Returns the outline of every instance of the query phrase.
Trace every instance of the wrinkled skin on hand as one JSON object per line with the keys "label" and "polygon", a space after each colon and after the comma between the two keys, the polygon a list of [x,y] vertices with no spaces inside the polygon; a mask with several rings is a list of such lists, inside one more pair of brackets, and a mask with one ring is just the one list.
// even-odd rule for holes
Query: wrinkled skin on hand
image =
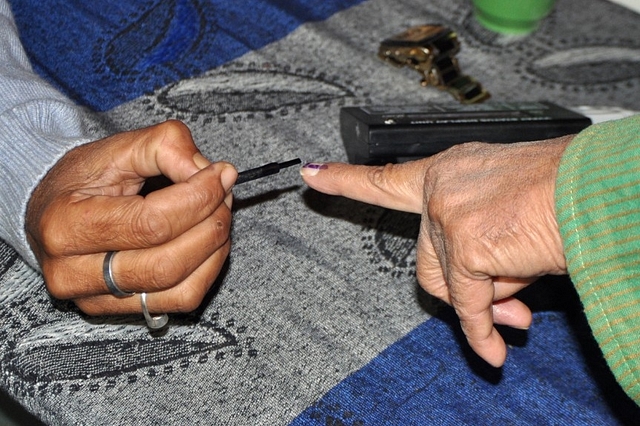
{"label": "wrinkled skin on hand", "polygon": [[[107,251],[118,251],[113,260],[113,275],[120,288],[128,292],[147,292],[148,308],[153,312],[186,312],[195,309],[201,302],[223,266],[230,249],[231,189],[238,173],[229,163],[211,163],[199,153],[186,126],[176,121],[169,121],[148,128],[122,133],[78,147],[65,155],[49,172],[35,190],[28,206],[26,227],[29,240],[39,262],[48,289],[54,297],[73,300],[81,310],[90,315],[121,314],[141,312],[139,297],[116,298],[110,294],[103,279],[102,264]],[[138,195],[146,178],[165,174],[175,184],[144,196]]]}
{"label": "wrinkled skin on hand", "polygon": [[566,274],[566,264],[555,214],[554,194],[557,171],[562,154],[572,136],[545,141],[513,144],[495,144],[473,143],[459,145],[432,157],[408,163],[382,166],[363,166],[329,163],[321,168],[302,168],[302,175],[307,185],[324,193],[343,196],[388,208],[421,214],[422,220],[418,239],[417,276],[420,285],[429,293],[451,304],[459,316],[463,330],[471,347],[492,366],[502,366],[506,357],[506,346],[493,324],[500,324],[525,329],[531,324],[531,312],[524,304],[512,296],[540,276],[548,274]]}

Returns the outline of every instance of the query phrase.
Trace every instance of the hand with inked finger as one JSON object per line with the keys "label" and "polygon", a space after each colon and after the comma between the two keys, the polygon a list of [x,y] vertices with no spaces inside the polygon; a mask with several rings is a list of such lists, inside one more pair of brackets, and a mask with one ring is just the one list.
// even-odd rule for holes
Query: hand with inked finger
{"label": "hand with inked finger", "polygon": [[[151,127],[117,134],[79,147],[67,153],[49,172],[35,190],[28,206],[26,227],[30,244],[39,262],[48,290],[54,297],[73,300],[81,310],[90,315],[128,314],[144,311],[150,327],[160,327],[166,320],[166,316],[153,316],[148,312],[165,313],[191,311],[198,307],[220,272],[230,250],[231,190],[237,176],[235,168],[229,163],[211,163],[198,151],[186,126],[178,121],[169,121]],[[174,184],[142,196],[139,192],[146,179],[160,174],[168,177]]]}
{"label": "hand with inked finger", "polygon": [[506,346],[493,324],[499,324],[528,329],[532,319],[530,310],[520,301],[512,296],[540,276],[547,274],[566,274],[567,268],[555,214],[554,195],[556,175],[561,157],[572,136],[545,141],[513,144],[490,144],[474,143],[459,145],[432,157],[408,163],[382,166],[363,166],[334,163],[310,163],[301,168],[302,177],[309,186],[324,193],[342,196],[393,209],[422,214],[421,227],[418,239],[417,276],[420,285],[429,293],[451,304],[459,316],[463,330],[472,348],[492,366],[502,366],[506,357]]}

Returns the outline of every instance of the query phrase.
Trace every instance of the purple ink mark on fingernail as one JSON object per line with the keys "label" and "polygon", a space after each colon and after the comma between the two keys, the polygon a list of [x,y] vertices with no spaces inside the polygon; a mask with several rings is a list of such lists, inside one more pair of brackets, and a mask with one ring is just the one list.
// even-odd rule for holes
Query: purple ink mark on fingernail
{"label": "purple ink mark on fingernail", "polygon": [[326,164],[320,163],[308,163],[304,164],[303,168],[309,168],[317,170],[323,170],[328,169],[328,166]]}

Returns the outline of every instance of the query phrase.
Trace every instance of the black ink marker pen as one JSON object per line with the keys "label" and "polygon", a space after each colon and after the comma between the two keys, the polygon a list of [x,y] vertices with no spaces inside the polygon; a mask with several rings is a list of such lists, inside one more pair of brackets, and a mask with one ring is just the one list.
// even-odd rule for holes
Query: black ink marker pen
{"label": "black ink marker pen", "polygon": [[[236,185],[278,173],[281,169],[293,166],[297,164],[301,164],[301,159],[298,158],[280,163],[275,162],[266,164],[259,167],[243,171],[238,173],[238,177],[236,181]],[[148,178],[142,188],[139,194],[145,196],[152,192],[169,186],[173,184],[172,180],[162,175]]]}
{"label": "black ink marker pen", "polygon": [[277,162],[269,163],[262,166],[243,171],[238,173],[238,177],[235,184],[236,185],[278,173],[282,169],[290,167],[301,163],[300,157],[295,159],[279,163]]}

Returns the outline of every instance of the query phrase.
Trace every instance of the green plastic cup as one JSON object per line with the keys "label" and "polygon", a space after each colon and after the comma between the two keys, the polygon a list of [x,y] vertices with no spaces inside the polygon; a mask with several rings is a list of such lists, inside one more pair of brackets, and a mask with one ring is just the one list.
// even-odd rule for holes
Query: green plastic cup
{"label": "green plastic cup", "polygon": [[496,32],[506,34],[527,34],[532,32],[537,29],[540,21],[546,17],[554,7],[555,0],[472,0],[474,7],[474,13],[477,20],[485,27]]}

